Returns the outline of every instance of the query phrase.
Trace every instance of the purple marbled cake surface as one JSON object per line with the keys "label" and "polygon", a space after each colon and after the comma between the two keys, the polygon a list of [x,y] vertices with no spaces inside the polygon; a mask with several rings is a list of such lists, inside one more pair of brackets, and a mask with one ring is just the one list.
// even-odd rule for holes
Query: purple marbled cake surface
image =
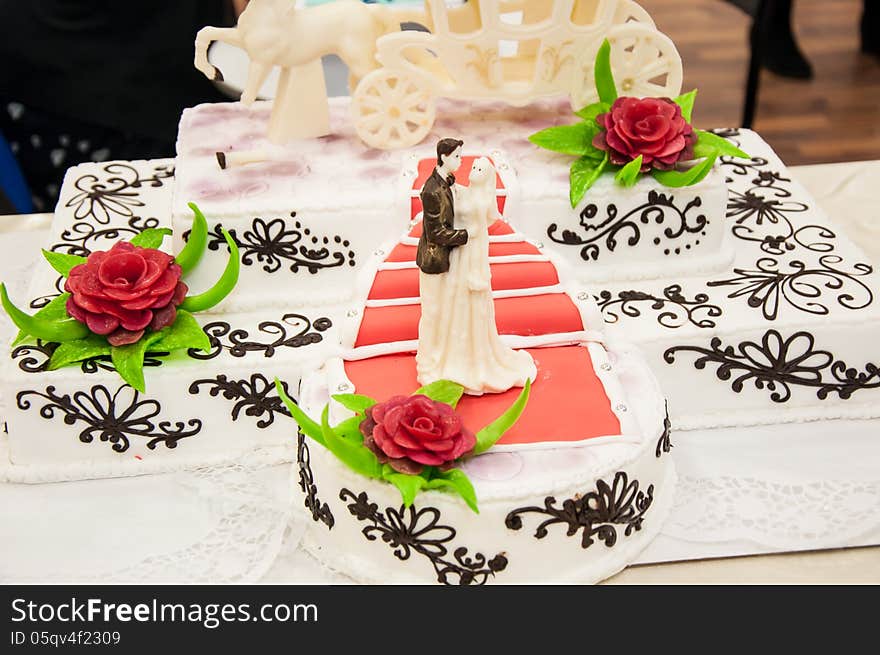
{"label": "purple marbled cake surface", "polygon": [[[536,148],[527,139],[528,135],[545,127],[575,121],[566,100],[538,102],[522,109],[499,103],[464,103],[445,100],[438,101],[437,120],[429,136],[419,145],[406,150],[384,151],[368,147],[356,136],[350,119],[348,98],[331,99],[331,134],[317,139],[299,140],[278,147],[265,137],[271,105],[262,101],[249,108],[237,103],[208,104],[185,110],[179,129],[175,213],[186,213],[186,202],[197,201],[205,211],[224,216],[241,212],[278,211],[293,204],[302,209],[330,209],[354,208],[387,205],[396,194],[403,165],[413,153],[432,157],[436,141],[444,137],[464,138],[466,151],[477,154],[500,149],[516,167],[520,177],[528,176],[538,194],[549,184],[567,195],[568,159]],[[269,160],[220,170],[215,157],[216,151],[239,152],[264,148]],[[548,167],[559,172],[548,176]]]}

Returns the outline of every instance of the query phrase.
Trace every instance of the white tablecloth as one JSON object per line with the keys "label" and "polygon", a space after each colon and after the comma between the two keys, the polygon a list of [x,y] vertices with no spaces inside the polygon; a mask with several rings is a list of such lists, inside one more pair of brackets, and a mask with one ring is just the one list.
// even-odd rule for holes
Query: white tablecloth
{"label": "white tablecloth", "polygon": [[[200,471],[133,478],[38,485],[0,484],[0,538],[4,555],[0,560],[0,582],[30,581],[49,582],[82,581],[193,582],[254,581],[299,583],[346,582],[323,568],[297,546],[306,518],[291,464],[261,469],[246,463]],[[675,433],[673,453],[682,481],[675,508],[661,535],[640,558],[641,563],[874,544],[880,543],[880,430],[880,421],[852,421],[714,431],[711,440],[699,432]],[[880,203],[876,200],[880,177],[880,161],[791,168],[792,173],[809,189],[839,227],[864,249],[872,261],[880,261]],[[45,238],[51,215],[0,216],[0,276],[18,295],[26,293],[28,270]],[[621,581],[680,582],[705,579],[705,568],[681,566],[647,566],[627,571]],[[853,557],[851,567],[873,566],[866,579],[875,579],[880,569],[880,548],[871,548]],[[733,560],[726,579],[738,580],[735,567],[748,566],[748,560]],[[797,580],[830,581],[819,566],[816,577],[802,576]],[[835,458],[828,459],[829,433],[834,435]],[[838,575],[846,580],[860,580],[852,570]]]}

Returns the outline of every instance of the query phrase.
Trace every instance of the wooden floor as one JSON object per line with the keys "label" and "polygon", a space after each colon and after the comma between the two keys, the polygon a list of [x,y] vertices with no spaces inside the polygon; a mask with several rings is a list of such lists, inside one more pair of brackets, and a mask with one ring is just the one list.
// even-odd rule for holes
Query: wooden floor
{"label": "wooden floor", "polygon": [[[763,70],[754,127],[789,165],[873,159],[880,159],[880,59],[859,53],[859,28],[862,0],[795,0],[794,29],[801,48],[813,65],[815,79],[807,81],[789,80]],[[699,88],[699,94],[694,115],[697,128],[739,126],[748,61],[748,31],[752,20],[736,7],[721,0],[637,0],[652,15],[659,29],[673,39],[683,59],[685,78],[684,89]]]}

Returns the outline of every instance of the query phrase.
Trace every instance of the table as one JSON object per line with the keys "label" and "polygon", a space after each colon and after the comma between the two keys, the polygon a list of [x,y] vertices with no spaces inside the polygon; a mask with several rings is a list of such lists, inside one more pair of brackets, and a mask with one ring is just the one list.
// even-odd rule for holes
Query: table
{"label": "table", "polygon": [[[880,545],[823,551],[777,554],[636,565],[607,580],[608,584],[707,583],[880,583]],[[880,161],[794,167],[789,169],[853,240],[864,249],[870,260],[880,261],[880,206],[875,199],[875,188],[880,180]],[[316,583],[345,580],[321,570],[309,556],[295,548],[300,530],[277,525],[273,532],[260,535],[266,555],[263,560],[245,563],[241,579],[273,583]],[[51,214],[0,217],[0,278],[28,263],[42,244],[51,220]],[[32,510],[38,516],[41,508],[59,494],[48,485],[0,485],[0,507],[20,518]],[[33,571],[50,568],[36,552],[30,562],[7,560],[6,569],[0,568],[0,579],[39,581],[39,576],[32,572],[20,578],[12,572],[16,567]],[[144,557],[150,568],[150,580],[177,581],[182,572],[158,558]],[[280,490],[289,489],[289,471],[278,469],[266,484]],[[92,482],[68,483],[78,485],[83,500],[98,487]],[[191,554],[193,561],[212,557],[210,549],[202,546]],[[113,548],[113,539],[108,542],[97,532],[94,537],[96,547]],[[222,571],[222,562],[213,563],[205,568],[204,576],[210,576],[214,570]],[[662,544],[651,554],[653,545],[648,549],[647,558],[662,559]],[[148,480],[129,479],[128,486],[147,488]],[[146,526],[161,519],[146,514],[137,520]],[[144,498],[141,511],[163,502]],[[8,545],[11,534],[1,534],[6,521],[0,521],[0,537]],[[205,494],[210,496],[211,480],[203,480]],[[125,572],[130,579],[139,579],[139,570]],[[45,531],[64,530],[58,525],[49,525]],[[106,512],[121,511],[126,509],[110,505]],[[291,510],[282,501],[277,511]],[[864,543],[880,543],[869,535]],[[300,497],[295,495],[295,509],[299,509]],[[50,581],[65,581],[66,575]],[[180,523],[187,521],[187,516],[180,516]]]}

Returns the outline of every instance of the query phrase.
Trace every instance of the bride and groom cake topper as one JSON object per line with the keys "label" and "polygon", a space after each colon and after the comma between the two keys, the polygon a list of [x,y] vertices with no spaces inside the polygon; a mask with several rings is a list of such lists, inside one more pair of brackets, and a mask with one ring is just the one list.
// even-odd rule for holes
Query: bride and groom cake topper
{"label": "bride and groom cake topper", "polygon": [[423,228],[418,247],[416,261],[420,271],[421,314],[416,362],[419,383],[424,385],[439,380],[450,380],[462,385],[468,394],[499,393],[535,380],[538,371],[529,352],[508,348],[500,338],[496,327],[489,258],[489,227],[501,217],[496,200],[496,171],[491,161],[484,157],[476,158],[471,166],[469,187],[456,184],[455,172],[461,167],[463,141],[446,138],[437,143],[437,165],[420,192],[423,209]]}

